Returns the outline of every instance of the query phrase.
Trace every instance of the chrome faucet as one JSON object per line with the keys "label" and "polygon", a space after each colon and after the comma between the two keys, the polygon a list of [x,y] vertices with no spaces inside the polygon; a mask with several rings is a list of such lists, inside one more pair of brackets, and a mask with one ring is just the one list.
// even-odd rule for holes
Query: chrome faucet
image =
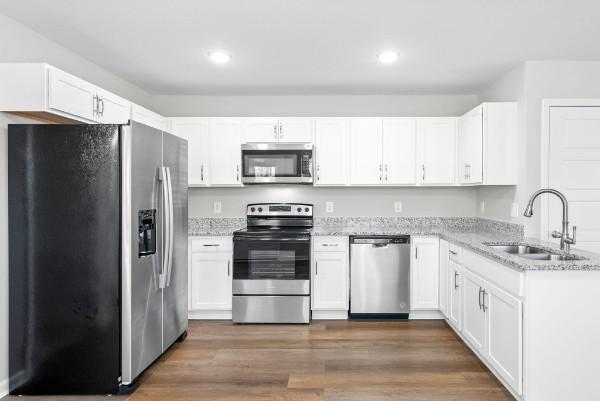
{"label": "chrome faucet", "polygon": [[570,253],[570,245],[576,244],[576,226],[573,227],[573,237],[569,236],[568,206],[568,202],[565,196],[557,190],[548,188],[546,189],[541,189],[532,194],[524,213],[524,217],[531,217],[533,214],[533,203],[538,196],[544,193],[548,193],[556,195],[561,200],[563,209],[562,222],[562,232],[554,231],[551,234],[553,238],[560,238],[560,249]]}

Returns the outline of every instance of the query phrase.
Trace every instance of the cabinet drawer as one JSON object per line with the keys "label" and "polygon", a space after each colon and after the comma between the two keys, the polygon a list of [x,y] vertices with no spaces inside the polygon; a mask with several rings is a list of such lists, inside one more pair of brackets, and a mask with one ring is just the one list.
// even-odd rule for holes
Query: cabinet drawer
{"label": "cabinet drawer", "polygon": [[449,259],[457,263],[461,263],[462,259],[462,248],[458,246],[451,243],[449,245]]}
{"label": "cabinet drawer", "polygon": [[200,237],[191,239],[191,252],[232,252],[233,246],[232,237],[220,237],[217,236],[213,237]]}
{"label": "cabinet drawer", "polygon": [[347,251],[348,247],[348,243],[349,239],[345,236],[326,236],[320,237],[313,237],[313,247],[314,251],[321,251],[334,252],[338,251],[343,252]]}

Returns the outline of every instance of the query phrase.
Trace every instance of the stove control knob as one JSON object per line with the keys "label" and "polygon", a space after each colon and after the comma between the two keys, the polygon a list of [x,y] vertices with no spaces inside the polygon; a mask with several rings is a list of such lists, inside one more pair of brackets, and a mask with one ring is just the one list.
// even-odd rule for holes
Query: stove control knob
{"label": "stove control knob", "polygon": [[255,210],[255,207],[251,207],[250,211],[251,209],[251,212],[255,212],[256,208]]}
{"label": "stove control knob", "polygon": [[309,212],[309,208],[307,207],[303,210],[307,213]]}
{"label": "stove control knob", "polygon": [[297,210],[297,212],[301,212],[302,210],[302,208],[298,207]]}
{"label": "stove control knob", "polygon": [[262,212],[263,211],[262,207],[259,207],[258,210],[258,212]]}

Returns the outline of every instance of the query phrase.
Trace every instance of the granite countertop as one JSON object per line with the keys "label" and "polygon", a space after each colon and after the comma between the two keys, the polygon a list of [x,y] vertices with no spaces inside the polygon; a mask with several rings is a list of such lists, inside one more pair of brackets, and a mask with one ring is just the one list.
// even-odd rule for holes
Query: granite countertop
{"label": "granite countertop", "polygon": [[[573,248],[571,253],[584,258],[583,260],[555,261],[547,261],[533,260],[491,248],[488,244],[500,244],[505,243],[534,245],[563,255],[557,245],[530,238],[523,238],[523,225],[473,217],[339,217],[335,218],[315,218],[313,232],[314,236],[385,235],[406,235],[435,236],[491,259],[518,271],[600,270],[600,254],[585,251]],[[242,218],[190,218],[189,223],[189,236],[231,236],[233,232],[246,226],[246,220]]]}

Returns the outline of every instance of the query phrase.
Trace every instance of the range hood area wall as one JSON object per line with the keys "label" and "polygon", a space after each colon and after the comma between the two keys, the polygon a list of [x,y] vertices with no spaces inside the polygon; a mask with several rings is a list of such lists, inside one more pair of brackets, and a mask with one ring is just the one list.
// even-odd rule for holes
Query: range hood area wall
{"label": "range hood area wall", "polygon": [[[263,185],[238,188],[189,188],[189,217],[245,217],[246,205],[250,203],[273,202],[293,202],[314,204],[314,217],[367,216],[401,217],[412,216],[475,216],[477,212],[477,189],[468,187],[453,188],[445,187],[408,188],[356,187],[318,187],[291,185]],[[402,213],[394,213],[394,203],[398,201],[402,202]],[[334,202],[334,213],[326,213],[326,202]],[[221,213],[214,213],[214,202],[221,202]]]}

